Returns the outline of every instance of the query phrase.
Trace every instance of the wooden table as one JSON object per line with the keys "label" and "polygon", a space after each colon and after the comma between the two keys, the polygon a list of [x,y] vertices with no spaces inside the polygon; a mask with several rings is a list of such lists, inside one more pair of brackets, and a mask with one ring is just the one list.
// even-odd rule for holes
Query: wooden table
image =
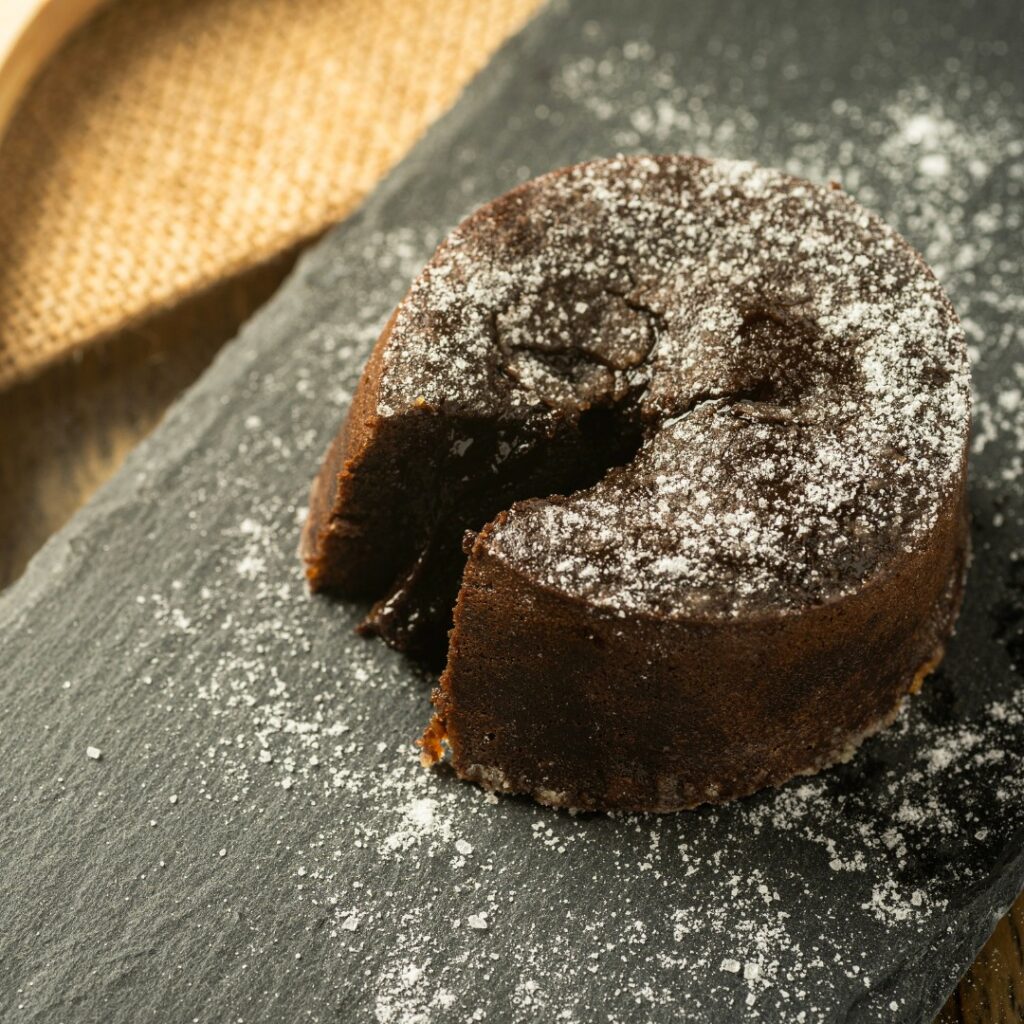
{"label": "wooden table", "polygon": [[[289,253],[251,272],[213,303],[202,298],[170,312],[144,334],[125,334],[50,369],[37,378],[0,394],[0,536],[0,588],[14,580],[32,555],[117,468],[129,450],[157,424],[166,408],[201,372],[242,321],[270,295],[293,264],[296,253]],[[1024,894],[998,927],[937,1018],[936,1024],[1020,1024],[1024,1019]]]}

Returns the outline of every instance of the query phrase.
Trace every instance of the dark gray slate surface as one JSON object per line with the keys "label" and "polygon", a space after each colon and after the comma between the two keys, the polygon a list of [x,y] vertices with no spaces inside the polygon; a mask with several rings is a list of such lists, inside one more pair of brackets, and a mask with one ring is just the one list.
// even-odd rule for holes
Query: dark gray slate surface
{"label": "dark gray slate surface", "polygon": [[[1022,105],[1020,4],[670,3],[609,3],[552,7],[507,48],[357,215],[330,235],[105,490],[44,551],[0,602],[0,1011],[3,1021],[669,1021],[928,1021],[1024,881],[1024,526],[1022,522]],[[294,553],[308,480],[345,407],[368,348],[391,307],[445,230],[470,208],[529,174],[615,149],[678,150],[754,158],[845,185],[908,234],[937,268],[966,320],[979,394],[972,488],[976,557],[961,625],[944,667],[888,734],[868,744],[850,765],[730,807],[662,818],[570,817],[518,800],[494,801],[443,774],[420,771],[411,744],[426,719],[429,681],[394,653],[350,633],[360,609],[306,597]]]}

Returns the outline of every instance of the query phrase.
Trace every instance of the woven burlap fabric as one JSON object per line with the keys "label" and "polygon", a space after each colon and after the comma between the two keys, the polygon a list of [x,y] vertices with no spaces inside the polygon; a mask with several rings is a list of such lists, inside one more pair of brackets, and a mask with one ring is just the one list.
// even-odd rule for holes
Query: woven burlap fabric
{"label": "woven burlap fabric", "polygon": [[457,94],[495,49],[539,4],[533,0],[120,0],[84,27],[43,70],[12,122],[0,152],[0,388],[32,375],[44,366],[281,252],[347,214]]}

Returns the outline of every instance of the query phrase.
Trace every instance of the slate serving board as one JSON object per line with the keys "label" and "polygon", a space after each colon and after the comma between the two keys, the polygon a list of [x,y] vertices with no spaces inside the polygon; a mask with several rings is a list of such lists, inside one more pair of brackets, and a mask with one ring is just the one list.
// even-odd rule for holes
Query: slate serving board
{"label": "slate serving board", "polygon": [[[676,3],[620,4],[611,1],[550,6],[499,54],[461,100],[353,217],[326,238],[103,492],[48,545],[0,602],[0,1012],[4,1021],[670,1021],[929,1021],[1024,882],[1024,526],[1022,522],[1021,163],[1024,115],[1019,4]],[[967,324],[978,388],[972,486],[975,555],[962,622],[944,665],[889,733],[868,743],[850,765],[731,806],[666,817],[573,816],[503,799],[418,768],[411,742],[426,721],[430,680],[398,655],[351,632],[363,608],[307,597],[294,553],[309,480],[345,409],[365,357],[388,312],[445,231],[473,206],[536,172],[613,150],[687,151],[752,158],[845,186],[903,230],[938,268]]]}

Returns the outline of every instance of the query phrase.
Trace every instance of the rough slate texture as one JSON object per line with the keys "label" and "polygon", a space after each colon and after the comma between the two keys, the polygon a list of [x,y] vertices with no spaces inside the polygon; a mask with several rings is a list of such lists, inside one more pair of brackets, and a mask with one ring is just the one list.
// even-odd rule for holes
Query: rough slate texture
{"label": "rough slate texture", "polygon": [[[612,0],[550,9],[513,42],[357,216],[333,233],[96,500],[51,543],[0,602],[0,1013],[5,1021],[591,1021],[928,1021],[1024,881],[1024,590],[1021,189],[1023,127],[1019,4],[844,4],[650,3],[647,22]],[[967,323],[978,387],[973,485],[975,561],[960,630],[943,668],[895,726],[844,768],[726,808],[660,818],[570,817],[517,800],[495,801],[443,774],[420,771],[410,743],[426,719],[429,681],[394,653],[350,633],[361,609],[306,597],[294,551],[309,478],[344,410],[363,360],[388,311],[439,238],[466,210],[530,173],[620,148],[754,157],[822,180],[833,176],[904,231],[936,267]]]}

